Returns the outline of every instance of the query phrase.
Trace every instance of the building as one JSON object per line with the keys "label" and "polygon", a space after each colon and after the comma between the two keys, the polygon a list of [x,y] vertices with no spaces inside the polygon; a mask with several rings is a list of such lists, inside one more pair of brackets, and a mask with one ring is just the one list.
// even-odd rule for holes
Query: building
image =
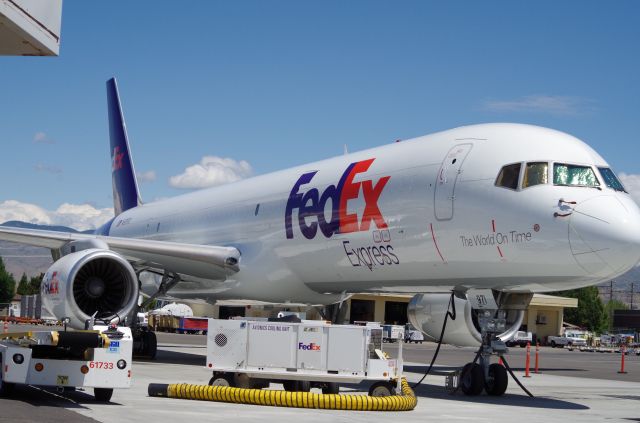
{"label": "building", "polygon": [[[393,324],[404,325],[407,321],[407,305],[414,295],[408,294],[356,294],[346,301],[346,320],[351,323],[359,321],[372,321],[387,324]],[[272,304],[253,301],[249,302],[241,301],[219,301],[216,305],[194,302],[187,302],[192,308],[195,316],[204,316],[225,319],[236,316],[245,317],[275,317],[279,311],[284,310],[300,313],[306,319],[318,319],[322,318],[318,309],[299,304]],[[577,308],[578,299],[538,294],[534,295],[525,314],[521,330],[531,331],[534,335],[534,339],[544,340],[548,336],[562,335],[564,308]]]}
{"label": "building", "polygon": [[613,310],[613,326],[614,332],[625,331],[640,332],[640,310]]}
{"label": "building", "polygon": [[59,52],[61,28],[62,6],[62,0],[11,0],[9,1],[0,1],[0,55],[19,56],[57,56]]}

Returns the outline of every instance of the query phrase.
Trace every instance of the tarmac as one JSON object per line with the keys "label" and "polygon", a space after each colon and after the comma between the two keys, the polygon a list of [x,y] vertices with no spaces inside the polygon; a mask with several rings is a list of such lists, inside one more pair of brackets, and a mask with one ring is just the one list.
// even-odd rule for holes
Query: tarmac
{"label": "tarmac", "polygon": [[[0,421],[14,422],[43,421],[66,422],[150,422],[159,423],[229,421],[254,423],[261,420],[284,422],[324,422],[329,421],[370,423],[392,419],[421,422],[457,421],[472,420],[477,422],[494,421],[502,418],[549,422],[560,421],[600,422],[605,421],[619,422],[640,421],[640,383],[623,381],[559,376],[552,374],[535,374],[525,380],[522,370],[515,373],[536,398],[530,398],[511,380],[506,394],[501,397],[478,396],[469,398],[460,393],[450,395],[445,388],[445,373],[450,367],[437,369],[436,374],[428,376],[415,390],[419,403],[413,411],[397,413],[294,409],[148,397],[147,388],[149,383],[186,383],[206,384],[212,374],[203,367],[206,348],[201,345],[177,345],[161,345],[157,361],[135,361],[132,386],[129,390],[115,390],[111,403],[103,404],[94,402],[91,390],[60,393],[43,391],[34,387],[21,387],[11,399],[0,399]],[[416,382],[425,367],[424,363],[406,362],[406,369],[409,382]],[[341,392],[352,391],[366,393],[368,384],[346,386]],[[280,385],[272,384],[272,389],[280,389]]]}

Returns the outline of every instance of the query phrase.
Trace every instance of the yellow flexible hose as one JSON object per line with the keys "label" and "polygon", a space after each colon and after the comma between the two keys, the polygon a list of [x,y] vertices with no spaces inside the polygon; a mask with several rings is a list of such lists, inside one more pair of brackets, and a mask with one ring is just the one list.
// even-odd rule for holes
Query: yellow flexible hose
{"label": "yellow flexible hose", "polygon": [[241,388],[217,386],[185,384],[171,384],[167,385],[149,384],[149,395],[173,398],[201,400],[269,406],[322,409],[369,411],[408,411],[414,409],[417,404],[417,398],[404,377],[401,381],[401,395],[397,395],[381,397],[373,397],[366,395],[320,394],[305,392],[295,392],[276,390],[246,389]]}

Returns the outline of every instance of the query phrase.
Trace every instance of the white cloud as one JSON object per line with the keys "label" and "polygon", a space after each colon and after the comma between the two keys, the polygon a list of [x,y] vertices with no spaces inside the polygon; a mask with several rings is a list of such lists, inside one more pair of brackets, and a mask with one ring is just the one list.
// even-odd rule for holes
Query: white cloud
{"label": "white cloud", "polygon": [[618,176],[625,188],[635,200],[640,205],[640,174],[630,174],[620,173]]}
{"label": "white cloud", "polygon": [[33,138],[33,142],[37,143],[46,144],[52,144],[56,142],[54,141],[49,138],[45,132],[36,132],[36,133]]}
{"label": "white cloud", "polygon": [[149,171],[137,173],[137,181],[140,183],[152,182],[156,180],[157,176],[155,170],[150,170],[152,171]]}
{"label": "white cloud", "polygon": [[214,156],[204,156],[198,164],[187,167],[183,173],[175,176],[170,177],[169,182],[172,187],[187,189],[211,187],[237,181],[246,178],[252,174],[252,169],[249,163],[243,160],[239,161],[229,158],[222,158]]}
{"label": "white cloud", "polygon": [[81,231],[96,228],[100,226],[113,217],[114,213],[112,208],[106,208],[98,209],[91,205],[87,204],[78,205],[65,203],[60,206],[54,211],[47,210],[37,205],[11,200],[0,202],[0,223],[12,220],[16,220],[35,224],[52,225],[61,225],[70,227]]}
{"label": "white cloud", "polygon": [[589,99],[579,97],[567,96],[539,95],[531,95],[511,100],[488,100],[483,103],[482,108],[489,111],[496,112],[530,112],[545,113],[558,116],[573,116],[585,114],[593,111],[593,101]]}
{"label": "white cloud", "polygon": [[38,164],[34,166],[34,170],[35,170],[39,172],[44,172],[54,174],[59,174],[63,173],[63,169],[57,166],[52,165]]}

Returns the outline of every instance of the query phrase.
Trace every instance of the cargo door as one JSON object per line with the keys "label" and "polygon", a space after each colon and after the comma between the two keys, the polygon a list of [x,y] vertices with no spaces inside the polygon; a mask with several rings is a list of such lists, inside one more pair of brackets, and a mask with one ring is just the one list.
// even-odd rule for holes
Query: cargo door
{"label": "cargo door", "polygon": [[459,144],[450,149],[442,162],[437,174],[436,178],[434,194],[434,211],[436,220],[448,220],[452,219],[454,214],[455,194],[455,189],[458,178],[462,171],[462,166],[466,158],[472,147],[472,144]]}

